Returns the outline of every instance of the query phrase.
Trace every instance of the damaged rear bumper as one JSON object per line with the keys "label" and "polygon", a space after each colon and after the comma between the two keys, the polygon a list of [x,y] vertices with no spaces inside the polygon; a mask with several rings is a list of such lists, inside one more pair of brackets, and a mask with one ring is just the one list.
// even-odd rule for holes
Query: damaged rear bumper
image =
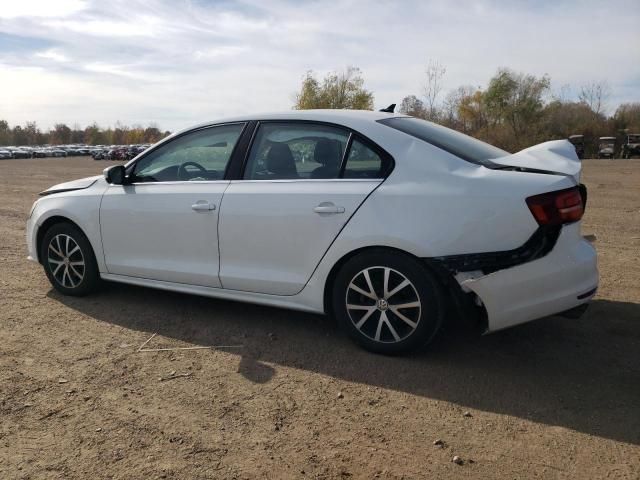
{"label": "damaged rear bumper", "polygon": [[595,295],[598,284],[597,258],[595,248],[580,235],[580,224],[571,224],[563,227],[552,250],[543,257],[523,264],[486,274],[480,271],[459,273],[456,278],[464,291],[475,293],[484,305],[487,315],[487,331],[499,330],[540,318],[574,309],[588,302]]}

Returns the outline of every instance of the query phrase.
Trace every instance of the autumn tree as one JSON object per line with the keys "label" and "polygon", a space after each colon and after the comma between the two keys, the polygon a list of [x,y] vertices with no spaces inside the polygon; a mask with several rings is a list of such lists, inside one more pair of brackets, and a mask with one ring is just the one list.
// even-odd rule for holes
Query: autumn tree
{"label": "autumn tree", "polygon": [[440,114],[440,122],[444,125],[454,129],[459,130],[464,132],[469,130],[468,126],[461,115],[463,103],[469,104],[471,98],[478,89],[472,86],[461,86],[448,92],[444,99],[441,113]]}
{"label": "autumn tree", "polygon": [[300,90],[295,96],[295,104],[293,108],[298,110],[311,109],[354,109],[373,110],[373,94],[364,88],[364,81],[360,69],[356,67],[349,67],[341,72],[331,72],[322,81],[318,81],[312,71],[307,72],[302,82]]}

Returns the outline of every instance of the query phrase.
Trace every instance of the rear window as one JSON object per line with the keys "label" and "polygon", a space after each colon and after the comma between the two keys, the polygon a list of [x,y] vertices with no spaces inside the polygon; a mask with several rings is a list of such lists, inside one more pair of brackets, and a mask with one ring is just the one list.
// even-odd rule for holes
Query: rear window
{"label": "rear window", "polygon": [[423,120],[411,117],[395,117],[391,118],[378,120],[378,122],[424,141],[469,162],[486,166],[493,166],[492,159],[509,155],[509,153],[503,150],[469,136],[448,128]]}

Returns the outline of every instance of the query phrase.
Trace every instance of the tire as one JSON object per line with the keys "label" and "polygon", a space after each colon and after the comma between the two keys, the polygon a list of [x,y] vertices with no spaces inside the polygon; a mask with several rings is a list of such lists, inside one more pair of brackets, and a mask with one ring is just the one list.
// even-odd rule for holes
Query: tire
{"label": "tire", "polygon": [[[445,301],[441,286],[432,274],[414,258],[402,253],[381,249],[375,249],[358,254],[346,262],[339,271],[332,287],[332,303],[333,311],[340,325],[357,344],[372,352],[390,355],[406,353],[429,343],[438,331],[443,322]],[[399,304],[407,307],[398,308]]]}
{"label": "tire", "polygon": [[89,241],[82,231],[70,223],[59,223],[50,227],[44,235],[40,251],[40,256],[46,274],[53,287],[62,294],[73,296],[84,296],[97,290],[100,286],[100,277],[94,253]]}

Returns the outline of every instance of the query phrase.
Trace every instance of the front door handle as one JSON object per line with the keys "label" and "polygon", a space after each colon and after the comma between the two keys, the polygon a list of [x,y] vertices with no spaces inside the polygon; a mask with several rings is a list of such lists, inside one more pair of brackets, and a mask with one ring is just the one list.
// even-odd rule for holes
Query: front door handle
{"label": "front door handle", "polygon": [[197,212],[206,212],[211,211],[216,209],[216,205],[208,202],[206,201],[200,200],[191,206],[192,209]]}
{"label": "front door handle", "polygon": [[321,214],[340,214],[345,212],[345,207],[337,206],[331,202],[322,202],[312,210],[316,213]]}

